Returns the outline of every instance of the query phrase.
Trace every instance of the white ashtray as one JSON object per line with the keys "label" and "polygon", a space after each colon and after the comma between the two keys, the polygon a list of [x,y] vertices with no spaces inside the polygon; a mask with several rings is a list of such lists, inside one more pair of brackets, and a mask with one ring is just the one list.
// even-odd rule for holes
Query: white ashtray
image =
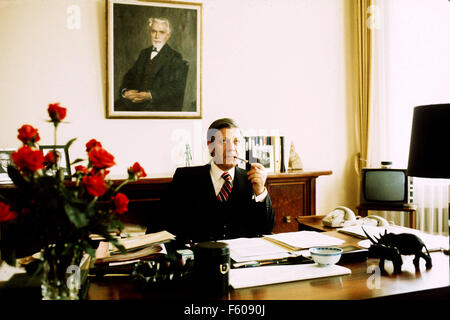
{"label": "white ashtray", "polygon": [[340,259],[343,251],[341,248],[333,247],[314,247],[309,249],[309,251],[313,260],[320,265],[326,266],[327,265],[333,265],[337,263]]}

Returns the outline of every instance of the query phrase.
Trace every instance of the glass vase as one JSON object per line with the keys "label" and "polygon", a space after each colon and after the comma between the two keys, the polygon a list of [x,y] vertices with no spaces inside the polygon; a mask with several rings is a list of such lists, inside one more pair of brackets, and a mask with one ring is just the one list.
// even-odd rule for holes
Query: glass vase
{"label": "glass vase", "polygon": [[80,269],[78,264],[79,260],[79,255],[76,251],[68,249],[68,247],[59,248],[55,245],[50,245],[41,251],[41,258],[43,267],[43,271],[41,285],[42,300],[79,300],[80,280]]}

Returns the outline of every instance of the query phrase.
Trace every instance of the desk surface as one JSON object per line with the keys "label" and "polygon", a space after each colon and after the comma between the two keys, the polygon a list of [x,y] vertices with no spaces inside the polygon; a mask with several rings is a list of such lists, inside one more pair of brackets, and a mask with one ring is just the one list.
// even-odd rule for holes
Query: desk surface
{"label": "desk surface", "polygon": [[[439,252],[432,252],[433,267],[427,271],[425,267],[425,262],[421,258],[420,271],[416,272],[412,262],[412,256],[404,257],[404,263],[402,267],[402,274],[392,276],[392,266],[390,262],[386,262],[386,269],[389,275],[377,276],[378,259],[369,259],[363,262],[343,263],[342,265],[352,270],[351,274],[347,275],[316,279],[306,280],[241,289],[230,289],[229,295],[220,299],[241,300],[349,300],[366,299],[380,297],[397,297],[401,295],[416,296],[431,293],[433,297],[443,295],[450,296],[450,279],[449,256]],[[95,300],[142,299],[177,300],[192,299],[192,290],[188,288],[169,288],[154,290],[138,290],[137,286],[127,277],[106,277],[99,279],[92,279],[87,298]],[[352,244],[360,240],[337,232],[333,231],[326,233],[345,240],[347,244]]]}

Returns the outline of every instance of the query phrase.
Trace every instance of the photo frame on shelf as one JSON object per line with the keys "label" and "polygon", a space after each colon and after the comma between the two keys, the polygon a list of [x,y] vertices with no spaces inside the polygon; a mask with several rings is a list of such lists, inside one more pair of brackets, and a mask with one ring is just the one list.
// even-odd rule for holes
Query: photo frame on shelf
{"label": "photo frame on shelf", "polygon": [[202,39],[202,3],[196,3],[169,1],[151,1],[107,0],[107,71],[108,75],[107,90],[106,118],[202,118],[201,83]]}
{"label": "photo frame on shelf", "polygon": [[50,151],[54,149],[55,149],[57,153],[60,157],[58,161],[59,161],[59,167],[64,169],[64,175],[65,179],[71,179],[71,171],[69,154],[68,149],[65,145],[59,145],[55,146],[51,145],[42,145],[38,147],[43,151],[44,155],[44,156]]}
{"label": "photo frame on shelf", "polygon": [[0,183],[12,183],[12,181],[9,176],[8,173],[7,168],[10,163],[11,165],[11,153],[15,151],[14,149],[8,149],[0,149]]}

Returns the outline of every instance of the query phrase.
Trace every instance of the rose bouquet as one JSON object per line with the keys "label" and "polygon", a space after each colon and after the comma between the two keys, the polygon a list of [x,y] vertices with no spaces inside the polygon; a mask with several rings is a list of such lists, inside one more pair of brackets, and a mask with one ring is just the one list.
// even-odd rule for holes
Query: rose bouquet
{"label": "rose bouquet", "polygon": [[[23,144],[19,149],[11,154],[12,163],[8,168],[8,174],[17,189],[7,198],[0,194],[0,225],[2,229],[0,244],[1,258],[11,265],[16,265],[16,259],[40,251],[44,273],[53,273],[52,277],[57,280],[53,285],[60,283],[69,265],[78,265],[84,252],[95,258],[95,244],[89,236],[93,234],[100,235],[120,249],[122,249],[110,230],[119,230],[124,227],[117,216],[127,212],[128,198],[119,190],[125,183],[147,176],[144,170],[137,162],[128,169],[128,178],[121,184],[117,186],[106,178],[111,167],[115,165],[114,156],[104,149],[99,141],[92,139],[86,143],[87,165],[81,165],[82,159],[76,159],[71,165],[78,164],[73,175],[74,181],[64,181],[64,174],[62,169],[58,167],[57,154],[55,148],[44,155],[37,145],[40,138],[38,130],[30,125],[23,125],[18,131],[18,138]],[[58,126],[66,116],[66,108],[56,104],[49,104],[48,113],[54,126],[54,144],[56,147],[56,133]],[[43,295],[52,297],[52,293],[43,284]],[[77,139],[72,139],[66,145],[67,149]],[[56,292],[56,297],[60,297],[61,293]]]}

